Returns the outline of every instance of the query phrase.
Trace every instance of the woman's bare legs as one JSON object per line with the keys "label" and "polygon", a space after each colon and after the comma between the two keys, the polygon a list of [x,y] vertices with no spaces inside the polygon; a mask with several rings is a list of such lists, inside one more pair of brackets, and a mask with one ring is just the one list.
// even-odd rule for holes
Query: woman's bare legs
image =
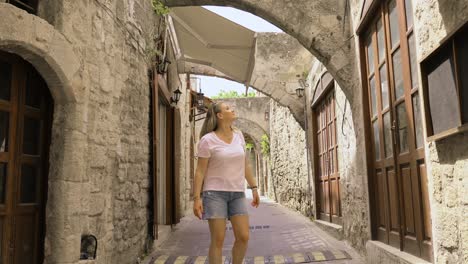
{"label": "woman's bare legs", "polygon": [[210,246],[209,251],[209,264],[221,264],[222,260],[222,250],[225,236],[226,224],[226,219],[208,219],[211,238]]}
{"label": "woman's bare legs", "polygon": [[249,219],[248,215],[241,215],[237,216],[233,216],[230,220],[232,224],[233,229],[235,238],[235,242],[232,251],[232,264],[239,264],[243,263],[243,260],[245,256],[248,244],[249,236]]}

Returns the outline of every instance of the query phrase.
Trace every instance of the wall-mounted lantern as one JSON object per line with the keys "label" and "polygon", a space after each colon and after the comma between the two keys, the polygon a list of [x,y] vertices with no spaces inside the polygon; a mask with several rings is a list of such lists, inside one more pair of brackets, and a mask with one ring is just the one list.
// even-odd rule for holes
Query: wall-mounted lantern
{"label": "wall-mounted lantern", "polygon": [[299,75],[296,76],[300,78],[298,80],[299,86],[296,90],[295,89],[297,97],[301,98],[304,97],[305,88],[308,87],[308,84],[305,79],[299,77],[301,76]]}
{"label": "wall-mounted lantern", "polygon": [[175,103],[176,106],[177,104],[180,99],[180,97],[182,93],[179,88],[173,92],[173,96],[170,98],[171,102],[171,103]]}
{"label": "wall-mounted lantern", "polygon": [[269,120],[269,111],[265,111],[264,116],[264,120],[267,121]]}
{"label": "wall-mounted lantern", "polygon": [[160,74],[165,74],[167,72],[169,64],[171,64],[171,61],[165,58],[165,59],[158,64],[157,68],[157,72]]}
{"label": "wall-mounted lantern", "polygon": [[201,88],[197,94],[197,107],[199,110],[203,110],[204,112],[204,92],[203,94]]}
{"label": "wall-mounted lantern", "polygon": [[296,92],[297,97],[302,98],[304,95],[304,91],[305,89],[303,87],[299,87],[295,90]]}

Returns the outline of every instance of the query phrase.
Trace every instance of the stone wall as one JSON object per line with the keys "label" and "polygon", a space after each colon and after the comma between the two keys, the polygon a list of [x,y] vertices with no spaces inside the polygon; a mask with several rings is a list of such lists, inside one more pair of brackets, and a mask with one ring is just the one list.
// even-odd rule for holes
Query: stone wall
{"label": "stone wall", "polygon": [[[52,0],[40,2],[38,15],[42,20],[23,11],[18,11],[18,21],[25,21],[25,17],[33,17],[39,25],[50,23],[56,31],[51,33],[64,38],[79,61],[64,62],[78,66],[78,71],[71,84],[79,96],[70,101],[59,100],[53,92],[55,102],[50,159],[49,193],[46,218],[47,229],[45,245],[46,263],[78,263],[81,234],[94,234],[98,239],[98,255],[95,263],[133,263],[152,243],[148,236],[150,172],[149,116],[150,92],[147,71],[149,67],[148,55],[159,20],[147,0],[123,1],[106,1],[102,0],[86,1],[67,1]],[[187,137],[187,98],[183,95],[180,103],[179,134],[175,136],[179,141],[179,149],[175,151],[181,158],[176,165],[179,170],[181,193],[185,193],[187,168]],[[175,90],[178,86],[185,94],[184,76],[179,76],[174,62],[169,71],[169,90]],[[45,71],[42,67],[58,67],[62,64],[46,65],[51,62],[45,53],[45,63],[37,66],[40,73]],[[38,45],[47,45],[48,35],[38,38]],[[186,208],[186,196],[182,201],[180,213]],[[15,52],[15,43],[9,43],[8,50]],[[169,48],[168,59],[175,61],[174,56]],[[68,59],[65,47],[58,52],[64,52],[63,59]],[[31,54],[39,49],[31,46]],[[47,82],[55,87],[63,84]]]}
{"label": "stone wall", "polygon": [[179,212],[180,216],[185,216],[187,212],[191,214],[192,206],[190,199],[192,195],[191,190],[192,186],[191,173],[191,159],[192,159],[190,150],[191,146],[192,127],[194,126],[194,122],[190,120],[190,101],[189,91],[187,89],[186,75],[181,75],[182,84],[180,89],[184,91],[178,104],[178,108],[180,113],[180,122],[177,124],[181,126],[175,130],[180,132],[180,138],[175,141],[180,143],[179,147],[176,147],[176,151],[181,151],[176,153],[176,157],[181,157],[176,160],[176,167],[179,168],[180,181],[179,190],[181,197],[180,201],[181,201]]}
{"label": "stone wall", "polygon": [[213,100],[217,102],[221,101],[233,107],[236,113],[239,118],[247,119],[255,123],[263,129],[267,133],[269,133],[269,121],[265,119],[265,111],[269,111],[269,105],[270,97],[249,97],[247,98],[236,98]]}
{"label": "stone wall", "polygon": [[[435,263],[468,263],[468,223],[467,219],[468,211],[468,133],[462,133],[442,140],[426,144],[426,157],[428,172],[429,195],[431,207],[432,226],[434,247]],[[450,34],[460,25],[468,21],[468,2],[463,0],[450,1],[446,0],[414,0],[415,33],[417,40],[417,54],[418,60],[426,56],[439,46],[443,38]]]}
{"label": "stone wall", "polygon": [[300,212],[305,215],[310,215],[311,210],[310,205],[310,193],[308,187],[308,174],[307,170],[305,133],[288,109],[271,100],[270,107],[270,153],[271,171],[270,184],[268,192],[268,196],[283,205]]}

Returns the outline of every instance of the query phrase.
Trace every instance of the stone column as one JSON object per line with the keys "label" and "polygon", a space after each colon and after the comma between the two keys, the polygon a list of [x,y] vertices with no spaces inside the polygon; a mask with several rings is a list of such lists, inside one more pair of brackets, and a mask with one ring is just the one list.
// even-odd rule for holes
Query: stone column
{"label": "stone column", "polygon": [[264,180],[263,165],[261,161],[261,154],[257,154],[256,157],[258,162],[257,162],[259,169],[258,168],[259,174],[259,180],[258,184],[260,196],[261,195],[263,196],[265,193],[264,184]]}
{"label": "stone column", "polygon": [[74,263],[79,260],[82,227],[87,220],[86,215],[87,208],[92,203],[88,197],[89,191],[89,177],[86,173],[86,164],[87,140],[85,120],[86,109],[85,104],[69,103],[61,105],[55,105],[49,158],[50,162],[46,214],[46,221],[47,225],[45,241],[45,263]]}

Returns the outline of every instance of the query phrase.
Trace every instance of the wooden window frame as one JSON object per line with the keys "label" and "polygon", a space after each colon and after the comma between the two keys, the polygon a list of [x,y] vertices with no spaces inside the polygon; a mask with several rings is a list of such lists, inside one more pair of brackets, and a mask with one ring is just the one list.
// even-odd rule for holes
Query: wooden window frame
{"label": "wooden window frame", "polygon": [[[468,29],[468,21],[465,21],[454,30],[441,41],[440,45],[419,61],[421,71],[422,85],[422,89],[421,89],[423,97],[424,117],[426,125],[425,128],[427,136],[426,142],[437,141],[454,135],[468,131],[468,122],[463,123],[463,114],[462,109],[463,105],[461,91],[463,89],[461,81],[459,77],[460,66],[457,60],[457,53],[455,45],[455,40],[461,31]],[[450,128],[438,133],[434,134],[429,99],[428,66],[430,68],[429,61],[441,52],[445,51],[445,49],[451,49],[449,52],[453,59],[454,63],[455,83],[457,90],[458,108],[460,115],[460,125]],[[466,98],[464,103],[468,105],[468,98]]]}
{"label": "wooden window frame", "polygon": [[360,20],[356,29],[356,34],[358,35],[362,34],[365,29],[369,23],[373,20],[373,16],[370,14],[374,14],[377,9],[378,9],[380,5],[380,1],[376,0],[364,0],[361,7],[360,16]]}
{"label": "wooden window frame", "polygon": [[334,88],[334,85],[330,85],[335,82],[331,74],[327,71],[320,75],[320,77],[315,86],[314,94],[313,94],[311,106],[313,109],[322,99],[322,98],[328,94],[329,90]]}

